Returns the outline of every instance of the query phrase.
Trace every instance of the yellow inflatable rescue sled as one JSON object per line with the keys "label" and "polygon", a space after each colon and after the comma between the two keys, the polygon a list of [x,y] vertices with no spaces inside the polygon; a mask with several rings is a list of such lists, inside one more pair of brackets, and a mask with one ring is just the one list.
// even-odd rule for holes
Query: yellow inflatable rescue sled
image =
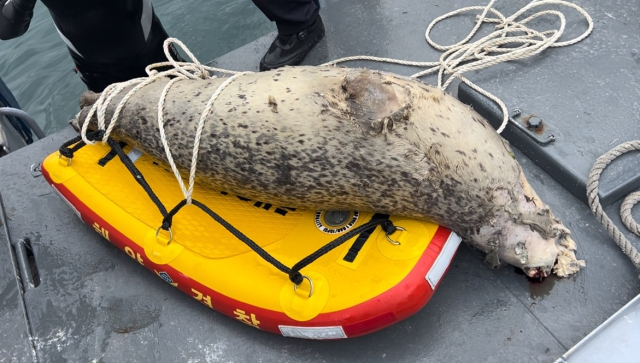
{"label": "yellow inflatable rescue sled", "polygon": [[[460,238],[449,230],[432,223],[370,212],[301,210],[248,199],[223,190],[215,190],[197,183],[193,197],[201,206],[187,205],[170,218],[158,208],[159,203],[172,208],[182,202],[183,196],[172,172],[136,148],[97,144],[80,148],[68,143],[73,152],[70,159],[57,152],[48,156],[41,165],[46,179],[85,223],[132,258],[173,286],[214,310],[255,328],[286,336],[313,339],[334,339],[355,337],[381,329],[410,316],[423,307],[431,297],[446,271],[460,243]],[[127,162],[141,173],[134,178]],[[171,220],[170,228],[160,228],[167,219]],[[144,183],[153,191],[153,195],[145,192]]]}

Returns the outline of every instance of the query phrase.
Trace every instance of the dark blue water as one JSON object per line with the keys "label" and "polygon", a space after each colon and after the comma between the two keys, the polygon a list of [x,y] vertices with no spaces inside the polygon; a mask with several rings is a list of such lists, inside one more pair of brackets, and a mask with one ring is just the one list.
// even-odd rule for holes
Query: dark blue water
{"label": "dark blue water", "polygon": [[[35,15],[28,32],[19,38],[7,41],[0,41],[0,77],[5,81],[16,97],[21,107],[35,118],[47,134],[63,129],[78,111],[78,101],[80,94],[87,89],[78,76],[71,70],[75,67],[66,47],[56,31],[48,11],[42,4],[38,3],[35,10]],[[274,30],[275,26],[256,8],[250,0],[152,0],[156,12],[170,36],[176,37],[185,43],[198,59],[204,62],[211,60]]]}

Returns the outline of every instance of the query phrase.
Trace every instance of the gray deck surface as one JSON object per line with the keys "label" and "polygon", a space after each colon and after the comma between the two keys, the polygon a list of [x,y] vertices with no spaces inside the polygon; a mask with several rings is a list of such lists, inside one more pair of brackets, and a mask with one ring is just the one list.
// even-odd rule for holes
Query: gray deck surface
{"label": "gray deck surface", "polygon": [[633,362],[638,361],[639,351],[638,343],[640,340],[640,294],[630,302],[571,349],[562,357],[558,359],[557,363],[570,363],[574,362],[595,363],[611,361],[622,362]]}
{"label": "gray deck surface", "polygon": [[[356,339],[326,342],[298,340],[258,331],[217,313],[169,286],[83,224],[41,177],[33,177],[29,168],[76,134],[68,128],[0,160],[0,190],[8,216],[8,225],[12,239],[31,238],[42,284],[26,291],[23,296],[29,321],[27,326],[5,234],[0,231],[0,327],[0,361],[32,362],[31,342],[40,362],[127,362],[131,361],[180,362],[553,362],[640,292],[638,273],[594,218],[588,208],[522,154],[515,152],[534,189],[571,230],[579,246],[579,257],[587,260],[587,267],[573,278],[562,280],[551,278],[534,285],[509,267],[493,270],[483,263],[483,255],[463,244],[434,298],[416,315],[379,332]],[[640,138],[638,126],[640,82],[640,37],[637,2],[618,6],[591,0],[578,2],[595,18],[595,32],[583,42],[567,48],[552,49],[533,59],[503,65],[472,75],[471,79],[503,99],[509,108],[522,107],[537,113],[560,129],[564,136],[561,147],[577,168],[586,172],[596,157],[620,142]],[[431,19],[458,7],[481,4],[476,1],[431,1],[421,5],[409,0],[387,1],[332,2],[322,11],[328,34],[305,62],[312,65],[347,55],[367,54],[417,60],[435,60],[440,55],[423,41],[424,30]],[[239,70],[256,70],[258,62],[273,37],[273,33],[214,61],[217,65]],[[433,36],[444,43],[460,38],[472,27],[472,16],[461,22],[447,21]],[[506,15],[526,4],[523,0],[497,3]],[[411,68],[370,64],[366,65],[407,75],[415,72]],[[576,24],[573,16],[567,25],[572,34],[578,34],[583,23]],[[616,222],[619,202],[607,209]],[[28,340],[28,325],[33,333],[32,341]]]}

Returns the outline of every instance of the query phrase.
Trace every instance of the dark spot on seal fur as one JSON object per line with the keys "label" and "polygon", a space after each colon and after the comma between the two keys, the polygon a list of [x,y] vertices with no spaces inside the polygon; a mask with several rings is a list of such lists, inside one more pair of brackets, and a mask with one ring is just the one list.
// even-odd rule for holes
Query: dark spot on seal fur
{"label": "dark spot on seal fur", "polygon": [[475,147],[473,150],[472,148],[472,152],[475,154],[477,154],[477,150]]}
{"label": "dark spot on seal fur", "polygon": [[482,127],[486,129],[487,126],[485,124],[485,122],[484,122],[476,117],[477,116],[472,116],[472,119],[477,122],[481,124]]}
{"label": "dark spot on seal fur", "polygon": [[246,96],[243,94],[238,94],[238,98],[244,100],[246,100]]}
{"label": "dark spot on seal fur", "polygon": [[450,137],[447,133],[441,132],[441,135],[446,138],[450,138]]}
{"label": "dark spot on seal fur", "polygon": [[460,154],[461,155],[466,157],[466,153],[464,151],[460,150],[456,150],[455,152]]}
{"label": "dark spot on seal fur", "polygon": [[239,128],[248,129],[248,125],[243,124],[239,124],[237,125]]}
{"label": "dark spot on seal fur", "polygon": [[478,163],[479,166],[482,172],[486,172],[486,170],[482,163]]}
{"label": "dark spot on seal fur", "polygon": [[411,178],[411,176],[408,172],[404,171],[401,171],[400,174],[401,177],[407,179]]}
{"label": "dark spot on seal fur", "polygon": [[141,123],[142,125],[146,125],[148,124],[148,120],[143,116],[140,116]]}

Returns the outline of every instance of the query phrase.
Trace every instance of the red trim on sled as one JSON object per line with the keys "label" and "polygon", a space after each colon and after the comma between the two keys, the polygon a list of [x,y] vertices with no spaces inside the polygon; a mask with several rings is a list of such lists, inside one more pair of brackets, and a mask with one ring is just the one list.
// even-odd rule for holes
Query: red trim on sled
{"label": "red trim on sled", "polygon": [[[192,279],[169,265],[157,265],[145,258],[144,265],[147,269],[167,272],[180,290],[195,298],[199,297],[191,289],[195,289],[205,297],[210,296],[211,308],[232,318],[251,324],[251,313],[256,315],[260,329],[281,335],[279,325],[302,327],[330,327],[341,326],[347,337],[355,337],[374,332],[406,318],[420,310],[432,296],[434,291],[426,280],[425,276],[443,248],[451,233],[448,229],[439,226],[427,249],[411,272],[395,286],[374,298],[349,308],[334,312],[320,314],[313,319],[303,322],[293,320],[283,313],[254,306],[250,304],[230,298]],[[91,226],[95,223],[108,228],[110,241],[124,252],[127,247],[134,252],[146,257],[144,249],[114,228],[75,196],[68,188],[61,184],[54,183],[43,165],[41,170],[45,179],[65,197],[79,212],[83,221]],[[238,317],[237,309],[244,311],[246,317]]]}

